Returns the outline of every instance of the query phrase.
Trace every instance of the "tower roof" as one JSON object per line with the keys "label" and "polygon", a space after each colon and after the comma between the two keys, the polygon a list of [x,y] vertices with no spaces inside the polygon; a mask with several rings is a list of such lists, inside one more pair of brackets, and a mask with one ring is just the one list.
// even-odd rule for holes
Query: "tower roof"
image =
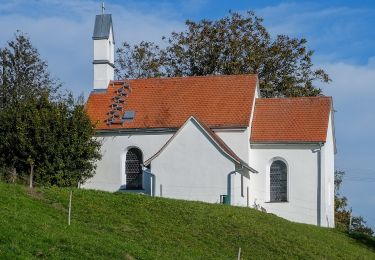
{"label": "tower roof", "polygon": [[109,39],[110,32],[112,29],[112,37],[113,37],[112,41],[114,42],[114,34],[113,29],[112,18],[111,14],[103,14],[99,15],[96,15],[95,22],[94,30],[92,39],[95,40],[105,39]]}

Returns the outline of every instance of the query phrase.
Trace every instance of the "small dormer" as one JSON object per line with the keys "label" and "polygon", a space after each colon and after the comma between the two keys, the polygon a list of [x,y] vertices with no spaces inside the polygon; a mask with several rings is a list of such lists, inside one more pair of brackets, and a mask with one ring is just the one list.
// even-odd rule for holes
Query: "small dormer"
{"label": "small dormer", "polygon": [[96,15],[93,37],[92,37],[94,44],[94,57],[93,61],[94,69],[94,90],[106,89],[110,81],[114,79],[114,45],[115,45],[113,29],[112,18],[111,14]]}

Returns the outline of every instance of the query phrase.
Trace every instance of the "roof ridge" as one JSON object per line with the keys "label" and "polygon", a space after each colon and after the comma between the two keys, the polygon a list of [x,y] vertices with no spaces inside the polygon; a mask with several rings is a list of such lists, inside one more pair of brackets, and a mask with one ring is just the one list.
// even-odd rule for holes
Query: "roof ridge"
{"label": "roof ridge", "polygon": [[259,98],[256,100],[290,100],[307,99],[332,99],[332,96],[305,96],[303,97],[274,97],[268,98],[262,97],[264,98]]}
{"label": "roof ridge", "polygon": [[160,77],[140,78],[128,79],[112,80],[111,79],[110,84],[113,83],[118,84],[122,83],[126,81],[134,81],[153,80],[164,80],[181,79],[185,80],[193,78],[215,78],[234,77],[256,77],[259,75],[255,74],[243,74],[219,75],[215,75],[211,74],[209,75],[204,75],[186,76],[182,76],[164,77]]}

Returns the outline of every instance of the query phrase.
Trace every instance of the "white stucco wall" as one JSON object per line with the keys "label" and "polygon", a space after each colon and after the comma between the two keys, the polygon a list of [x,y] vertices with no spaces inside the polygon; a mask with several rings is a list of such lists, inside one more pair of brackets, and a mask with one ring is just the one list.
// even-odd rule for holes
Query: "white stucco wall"
{"label": "white stucco wall", "polygon": [[111,62],[112,63],[114,63],[114,47],[112,30],[111,28],[109,36],[109,39],[107,39],[93,40],[93,54],[94,60],[107,60]]}
{"label": "white stucco wall", "polygon": [[250,134],[249,132],[249,128],[245,128],[247,129],[240,129],[216,130],[214,131],[242,160],[248,163],[249,153],[250,149],[249,142],[248,142]]}
{"label": "white stucco wall", "polygon": [[110,81],[114,79],[114,70],[110,65],[106,64],[94,64],[93,68],[94,70],[94,89],[105,89],[107,88]]}
{"label": "white stucco wall", "polygon": [[333,128],[332,119],[332,113],[329,118],[329,122],[327,132],[327,137],[326,142],[322,148],[322,209],[321,222],[322,226],[333,227],[335,226],[334,219],[334,173],[335,169],[334,162],[335,148]]}
{"label": "white stucco wall", "polygon": [[[250,152],[250,165],[260,172],[251,176],[250,185],[251,201],[252,205],[258,204],[265,208],[269,212],[292,221],[317,225],[317,180],[318,158],[316,149],[319,146],[307,145],[252,145]],[[288,202],[283,202],[273,203],[269,202],[270,198],[269,178],[270,172],[270,166],[273,161],[279,159],[286,161],[288,172]]]}
{"label": "white stucco wall", "polygon": [[[241,174],[235,171],[235,164],[230,160],[221,152],[213,141],[209,139],[207,135],[203,130],[199,128],[195,122],[189,121],[159,155],[151,163],[151,171],[155,178],[155,195],[165,197],[189,200],[194,200],[215,203],[220,203],[220,195],[225,195],[231,192],[231,204],[237,205],[246,203],[240,192]],[[245,193],[249,180],[245,176],[244,181]]]}
{"label": "white stucco wall", "polygon": [[[109,39],[93,40],[93,53],[94,61],[108,61],[113,64],[114,62],[114,46],[112,30],[111,28],[109,36]],[[114,68],[108,64],[93,64],[93,68],[94,82],[93,80],[94,89],[106,89],[110,81],[114,79]]]}
{"label": "white stucco wall", "polygon": [[124,134],[115,133],[111,134],[106,134],[98,135],[98,137],[102,142],[101,152],[102,158],[97,164],[96,174],[81,187],[85,188],[109,191],[118,191],[123,184],[124,186],[126,182],[125,167],[125,158],[127,150],[133,147],[139,148],[143,154],[143,160],[147,159],[157,152],[166,142],[171,137],[173,133],[157,134]]}

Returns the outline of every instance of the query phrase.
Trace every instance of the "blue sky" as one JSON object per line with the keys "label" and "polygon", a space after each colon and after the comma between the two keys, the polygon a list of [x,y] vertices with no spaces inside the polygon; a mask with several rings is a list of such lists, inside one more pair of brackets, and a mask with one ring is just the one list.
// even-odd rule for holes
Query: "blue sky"
{"label": "blue sky", "polygon": [[[316,66],[324,68],[330,75],[333,80],[329,85],[321,85],[325,94],[334,96],[335,119],[338,153],[336,157],[336,168],[347,171],[343,186],[343,194],[347,196],[355,214],[363,215],[371,226],[375,229],[375,169],[372,164],[375,160],[375,28],[375,1],[353,1],[337,0],[315,1],[240,0],[235,1],[199,0],[171,1],[121,0],[106,1],[106,11],[113,14],[115,35],[118,46],[124,40],[134,43],[144,40],[152,41],[162,44],[161,37],[173,31],[183,30],[185,19],[215,19],[225,16],[229,10],[243,12],[251,9],[264,19],[264,23],[272,35],[281,34],[307,38],[309,48],[315,50],[313,62]],[[0,0],[0,23],[1,27],[0,46],[4,46],[5,42],[13,37],[14,32],[18,29],[28,34],[44,59],[48,61],[51,73],[63,82],[65,87],[77,94],[83,93],[86,97],[92,88],[92,43],[91,39],[95,14],[100,12],[101,1],[51,0]]]}

